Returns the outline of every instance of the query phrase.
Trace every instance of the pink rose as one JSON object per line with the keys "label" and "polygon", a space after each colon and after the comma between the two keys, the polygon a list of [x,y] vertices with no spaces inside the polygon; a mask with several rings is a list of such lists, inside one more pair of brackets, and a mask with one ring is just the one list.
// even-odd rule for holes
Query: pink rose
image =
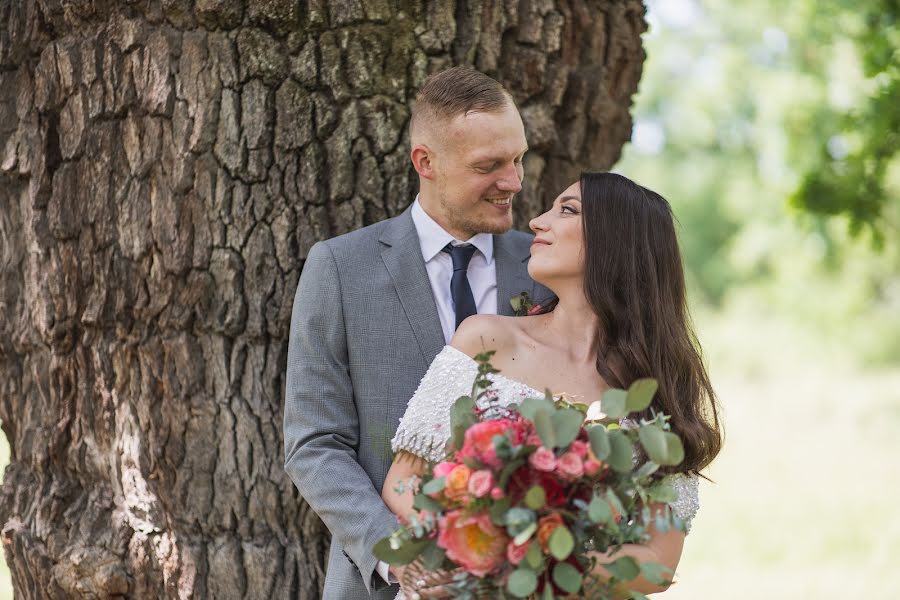
{"label": "pink rose", "polygon": [[542,445],[542,441],[540,437],[535,433],[531,433],[526,437],[525,441],[525,445],[538,447]]}
{"label": "pink rose", "polygon": [[550,472],[556,468],[557,461],[553,452],[545,447],[541,446],[534,453],[529,456],[529,462],[532,467],[539,471]]}
{"label": "pink rose", "polygon": [[493,442],[494,436],[504,435],[513,423],[508,419],[498,419],[478,422],[471,426],[465,433],[463,446],[457,455],[460,460],[466,458],[476,460],[487,466],[500,467],[502,462],[497,458]]}
{"label": "pink rose", "polygon": [[504,497],[504,491],[499,487],[494,487],[491,491],[491,496],[494,500],[498,500]]}
{"label": "pink rose", "polygon": [[433,470],[434,478],[446,477],[457,465],[457,463],[449,462],[441,462],[436,465]]}
{"label": "pink rose", "polygon": [[523,560],[527,553],[531,542],[527,542],[521,545],[516,545],[514,541],[510,541],[506,549],[507,560],[512,564],[517,565]]}
{"label": "pink rose", "polygon": [[570,447],[570,451],[575,453],[579,458],[584,459],[587,454],[588,448],[588,444],[585,442],[580,440],[576,440],[571,443]]}
{"label": "pink rose", "polygon": [[468,484],[468,491],[474,496],[480,498],[485,496],[490,492],[493,485],[493,476],[490,470],[478,470],[471,474]]}
{"label": "pink rose", "polygon": [[584,471],[588,476],[601,478],[606,473],[606,464],[589,457],[584,461],[583,465]]}
{"label": "pink rose", "polygon": [[584,472],[582,459],[575,453],[570,451],[565,453],[558,459],[557,464],[558,469],[566,478],[574,479],[582,476]]}
{"label": "pink rose", "polygon": [[473,575],[483,577],[503,564],[509,539],[504,529],[499,528],[492,523],[488,514],[484,513],[468,516],[461,510],[455,510],[447,513],[438,523],[438,546],[446,550],[447,556]]}

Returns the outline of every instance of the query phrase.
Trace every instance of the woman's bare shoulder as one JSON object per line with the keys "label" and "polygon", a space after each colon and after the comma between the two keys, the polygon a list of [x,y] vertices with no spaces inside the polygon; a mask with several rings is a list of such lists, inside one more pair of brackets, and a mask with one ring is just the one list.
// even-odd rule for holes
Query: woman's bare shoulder
{"label": "woman's bare shoulder", "polygon": [[457,329],[451,341],[452,346],[474,358],[477,355],[486,351],[493,350],[499,353],[507,353],[516,345],[522,334],[522,318],[483,314],[471,316],[463,321]]}

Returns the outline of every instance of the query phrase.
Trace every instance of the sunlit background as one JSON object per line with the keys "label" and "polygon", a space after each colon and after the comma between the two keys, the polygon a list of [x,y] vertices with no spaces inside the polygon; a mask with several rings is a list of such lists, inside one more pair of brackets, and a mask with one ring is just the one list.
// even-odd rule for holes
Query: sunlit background
{"label": "sunlit background", "polygon": [[[865,73],[864,16],[878,1],[660,0],[648,3],[647,59],[635,108],[633,137],[616,169],[669,198],[679,220],[694,317],[724,410],[726,445],[701,489],[701,511],[688,538],[676,585],[661,597],[671,600],[900,598],[895,574],[900,546],[900,387],[900,160],[888,165],[883,196],[888,199],[878,222],[880,239],[865,225],[851,236],[851,217],[821,218],[801,209],[797,194],[807,175],[860,152],[866,142],[852,126],[836,127],[839,116],[861,110],[885,81]],[[12,598],[6,568],[0,563],[0,599]],[[883,31],[889,47],[900,48],[895,22]],[[8,461],[8,446],[0,438],[0,466]]]}

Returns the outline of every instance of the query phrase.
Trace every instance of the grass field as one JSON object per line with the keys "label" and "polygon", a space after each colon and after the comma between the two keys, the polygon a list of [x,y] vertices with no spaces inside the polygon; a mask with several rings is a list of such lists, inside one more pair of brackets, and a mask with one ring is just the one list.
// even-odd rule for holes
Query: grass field
{"label": "grass field", "polygon": [[[761,319],[698,318],[704,324],[702,334],[724,411],[727,444],[709,474],[715,482],[701,485],[701,509],[686,544],[676,585],[658,597],[668,600],[785,600],[799,598],[833,600],[900,597],[900,586],[892,574],[900,548],[900,467],[891,460],[900,457],[900,367],[871,373],[852,366],[839,342],[810,338],[779,324]],[[12,598],[5,570],[0,565],[0,600]],[[0,465],[5,465],[8,455],[5,440],[0,445]]]}

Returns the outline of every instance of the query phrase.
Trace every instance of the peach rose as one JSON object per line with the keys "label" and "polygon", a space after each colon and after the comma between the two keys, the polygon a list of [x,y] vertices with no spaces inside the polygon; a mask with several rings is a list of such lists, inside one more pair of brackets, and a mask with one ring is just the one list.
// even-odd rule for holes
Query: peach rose
{"label": "peach rose", "polygon": [[564,525],[561,515],[557,513],[553,513],[543,517],[538,521],[537,538],[542,549],[546,552],[548,549],[548,542],[553,532],[556,528]]}
{"label": "peach rose", "polygon": [[433,472],[435,478],[446,477],[457,465],[457,463],[449,462],[440,462],[434,467]]}
{"label": "peach rose", "polygon": [[503,564],[509,539],[504,530],[494,525],[486,513],[468,516],[461,510],[455,510],[448,513],[438,523],[438,546],[446,550],[447,556],[469,572],[479,577],[483,577]]}
{"label": "peach rose", "polygon": [[453,500],[459,501],[463,501],[467,498],[468,492],[468,485],[472,470],[467,466],[463,464],[458,464],[447,476],[446,482],[447,484],[444,492],[447,497]]}
{"label": "peach rose", "polygon": [[558,469],[565,478],[571,479],[575,479],[582,476],[584,472],[582,459],[575,453],[570,451],[565,453],[558,459],[557,464]]}
{"label": "peach rose", "polygon": [[520,545],[516,545],[512,539],[507,546],[506,551],[507,560],[512,564],[517,565],[523,560],[527,553],[530,545],[530,542]]}
{"label": "peach rose", "polygon": [[529,464],[537,470],[547,472],[553,471],[556,467],[556,458],[552,451],[542,446],[529,456]]}
{"label": "peach rose", "polygon": [[478,498],[484,497],[489,494],[494,483],[492,474],[490,470],[478,470],[471,474],[468,484],[468,489],[469,493]]}

